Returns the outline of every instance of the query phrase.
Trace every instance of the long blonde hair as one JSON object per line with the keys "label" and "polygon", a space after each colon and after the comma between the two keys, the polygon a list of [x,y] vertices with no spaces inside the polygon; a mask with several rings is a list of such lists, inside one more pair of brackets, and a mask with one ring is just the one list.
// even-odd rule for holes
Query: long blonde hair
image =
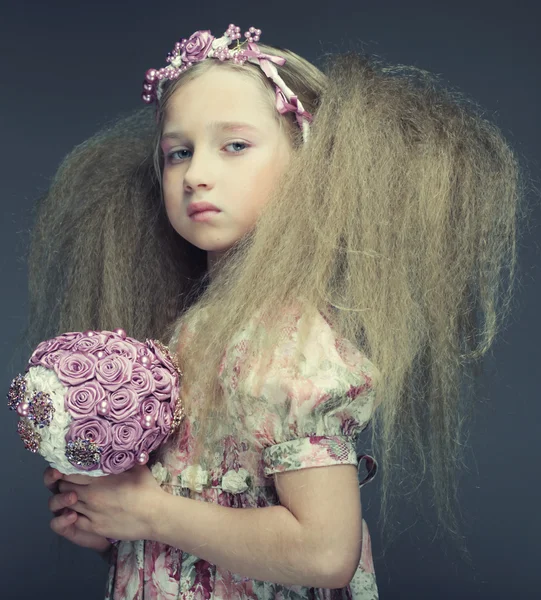
{"label": "long blonde hair", "polygon": [[[177,324],[196,324],[188,352],[179,355],[185,391],[197,383],[203,403],[198,406],[197,440],[192,463],[208,463],[230,428],[225,398],[217,377],[223,354],[233,337],[256,313],[265,315],[266,323],[279,323],[285,307],[298,303],[323,311],[332,307],[335,330],[365,353],[382,375],[377,381],[378,407],[372,419],[372,448],[381,468],[381,515],[386,529],[393,498],[413,494],[429,472],[439,522],[456,540],[460,539],[456,510],[457,474],[463,466],[464,432],[474,406],[470,374],[479,374],[479,360],[488,352],[509,309],[516,267],[516,237],[525,180],[515,154],[498,128],[483,117],[479,106],[459,93],[445,88],[434,75],[414,67],[387,65],[376,57],[350,52],[328,56],[321,70],[289,50],[260,44],[262,51],[287,57],[279,73],[314,117],[309,144],[303,146],[292,114],[279,115],[274,107],[274,88],[258,67],[208,60],[196,64],[165,90],[157,125],[149,107],[121,117],[66,155],[47,193],[37,205],[29,258],[30,313],[27,340],[32,350],[39,341],[66,331],[123,327],[135,338],[153,337],[167,343]],[[211,281],[206,272],[206,253],[186,242],[172,228],[165,213],[160,185],[163,162],[159,141],[168,99],[180,85],[212,68],[234,68],[261,83],[267,94],[270,108],[290,134],[295,148],[291,163],[275,187],[254,229],[224,255]],[[253,351],[268,356],[281,335],[278,326],[254,341]],[[186,412],[197,410],[185,393]],[[504,287],[504,270],[510,278]]]}

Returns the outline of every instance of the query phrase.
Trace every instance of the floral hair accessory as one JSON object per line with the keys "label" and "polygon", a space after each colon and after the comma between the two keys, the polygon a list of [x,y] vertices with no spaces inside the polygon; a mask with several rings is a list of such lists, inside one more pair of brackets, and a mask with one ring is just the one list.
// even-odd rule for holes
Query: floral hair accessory
{"label": "floral hair accessory", "polygon": [[[229,60],[242,65],[248,61],[260,67],[267,77],[274,81],[276,92],[276,107],[280,114],[295,112],[297,123],[302,130],[303,142],[307,142],[309,134],[309,125],[313,119],[312,114],[305,110],[301,102],[279,75],[275,65],[281,66],[286,63],[286,58],[263,53],[257,45],[261,35],[261,30],[250,26],[249,31],[244,33],[246,40],[240,44],[238,40],[241,36],[239,27],[231,23],[221,38],[215,38],[209,30],[198,30],[187,39],[183,38],[175,44],[173,51],[167,54],[167,60],[170,65],[157,69],[152,68],[147,70],[143,87],[142,99],[145,103],[150,104],[155,101],[159,105],[164,81],[177,79],[180,75],[195,63],[212,57],[221,61]],[[228,45],[237,40],[237,45],[231,49]]]}

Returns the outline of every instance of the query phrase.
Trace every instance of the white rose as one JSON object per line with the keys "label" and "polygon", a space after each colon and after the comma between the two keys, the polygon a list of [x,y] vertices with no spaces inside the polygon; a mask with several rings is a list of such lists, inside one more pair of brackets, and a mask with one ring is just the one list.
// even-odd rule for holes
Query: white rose
{"label": "white rose", "polygon": [[151,472],[159,484],[164,483],[168,478],[169,474],[167,470],[160,462],[156,462],[151,468]]}
{"label": "white rose", "polygon": [[[181,473],[180,477],[182,486],[192,489],[192,491],[201,492],[204,486],[208,484],[209,472],[205,470],[199,465],[193,465],[188,467]],[[191,479],[194,474],[196,479],[195,488],[191,487]]]}
{"label": "white rose", "polygon": [[32,393],[40,391],[49,395],[55,408],[50,425],[42,427],[37,427],[32,424],[33,429],[39,433],[41,437],[39,452],[52,467],[65,474],[78,474],[83,472],[89,476],[98,477],[106,474],[100,469],[89,471],[84,471],[71,464],[66,457],[66,438],[72,418],[69,412],[65,409],[64,400],[68,388],[61,383],[54,370],[38,365],[30,368],[25,377],[27,384],[27,399],[31,399]]}
{"label": "white rose", "polygon": [[250,473],[245,469],[241,468],[237,472],[233,470],[226,472],[222,479],[222,483],[221,488],[225,491],[233,493],[238,493],[246,491],[248,487],[246,480]]}

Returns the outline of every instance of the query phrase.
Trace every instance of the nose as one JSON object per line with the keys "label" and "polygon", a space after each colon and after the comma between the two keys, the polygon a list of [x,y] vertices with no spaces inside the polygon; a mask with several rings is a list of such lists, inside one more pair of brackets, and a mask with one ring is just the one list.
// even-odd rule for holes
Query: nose
{"label": "nose", "polygon": [[197,156],[193,155],[190,160],[187,168],[184,174],[184,188],[187,193],[192,193],[195,189],[200,188],[205,189],[212,186],[211,165],[211,161],[209,155],[205,158],[200,151]]}

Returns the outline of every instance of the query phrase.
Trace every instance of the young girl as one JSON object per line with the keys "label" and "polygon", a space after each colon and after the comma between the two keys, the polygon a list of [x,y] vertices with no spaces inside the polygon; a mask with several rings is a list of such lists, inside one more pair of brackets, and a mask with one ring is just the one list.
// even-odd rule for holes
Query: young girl
{"label": "young girl", "polygon": [[[123,327],[132,337],[161,339],[176,353],[183,375],[181,394],[187,415],[178,434],[160,449],[152,463],[109,478],[66,476],[47,468],[44,481],[51,491],[52,529],[75,543],[104,552],[110,563],[106,592],[107,599],[218,598],[350,598],[370,600],[378,597],[368,526],[362,517],[359,490],[382,467],[382,514],[385,527],[393,494],[417,488],[429,469],[439,521],[456,541],[460,539],[455,511],[455,474],[461,463],[462,429],[472,405],[461,386],[473,366],[489,349],[509,303],[516,259],[515,246],[523,180],[515,156],[497,128],[482,118],[475,104],[443,87],[428,73],[412,67],[393,67],[354,52],[329,57],[322,71],[291,51],[258,43],[262,32],[251,27],[240,46],[240,28],[231,25],[221,39],[201,30],[176,44],[166,69],[148,71],[142,99],[156,104],[121,119],[73,150],[65,159],[38,210],[30,256],[30,346],[64,331]],[[371,422],[375,459],[355,448]],[[501,271],[510,268],[510,284],[501,295]],[[407,461],[405,477],[398,469]]]}

